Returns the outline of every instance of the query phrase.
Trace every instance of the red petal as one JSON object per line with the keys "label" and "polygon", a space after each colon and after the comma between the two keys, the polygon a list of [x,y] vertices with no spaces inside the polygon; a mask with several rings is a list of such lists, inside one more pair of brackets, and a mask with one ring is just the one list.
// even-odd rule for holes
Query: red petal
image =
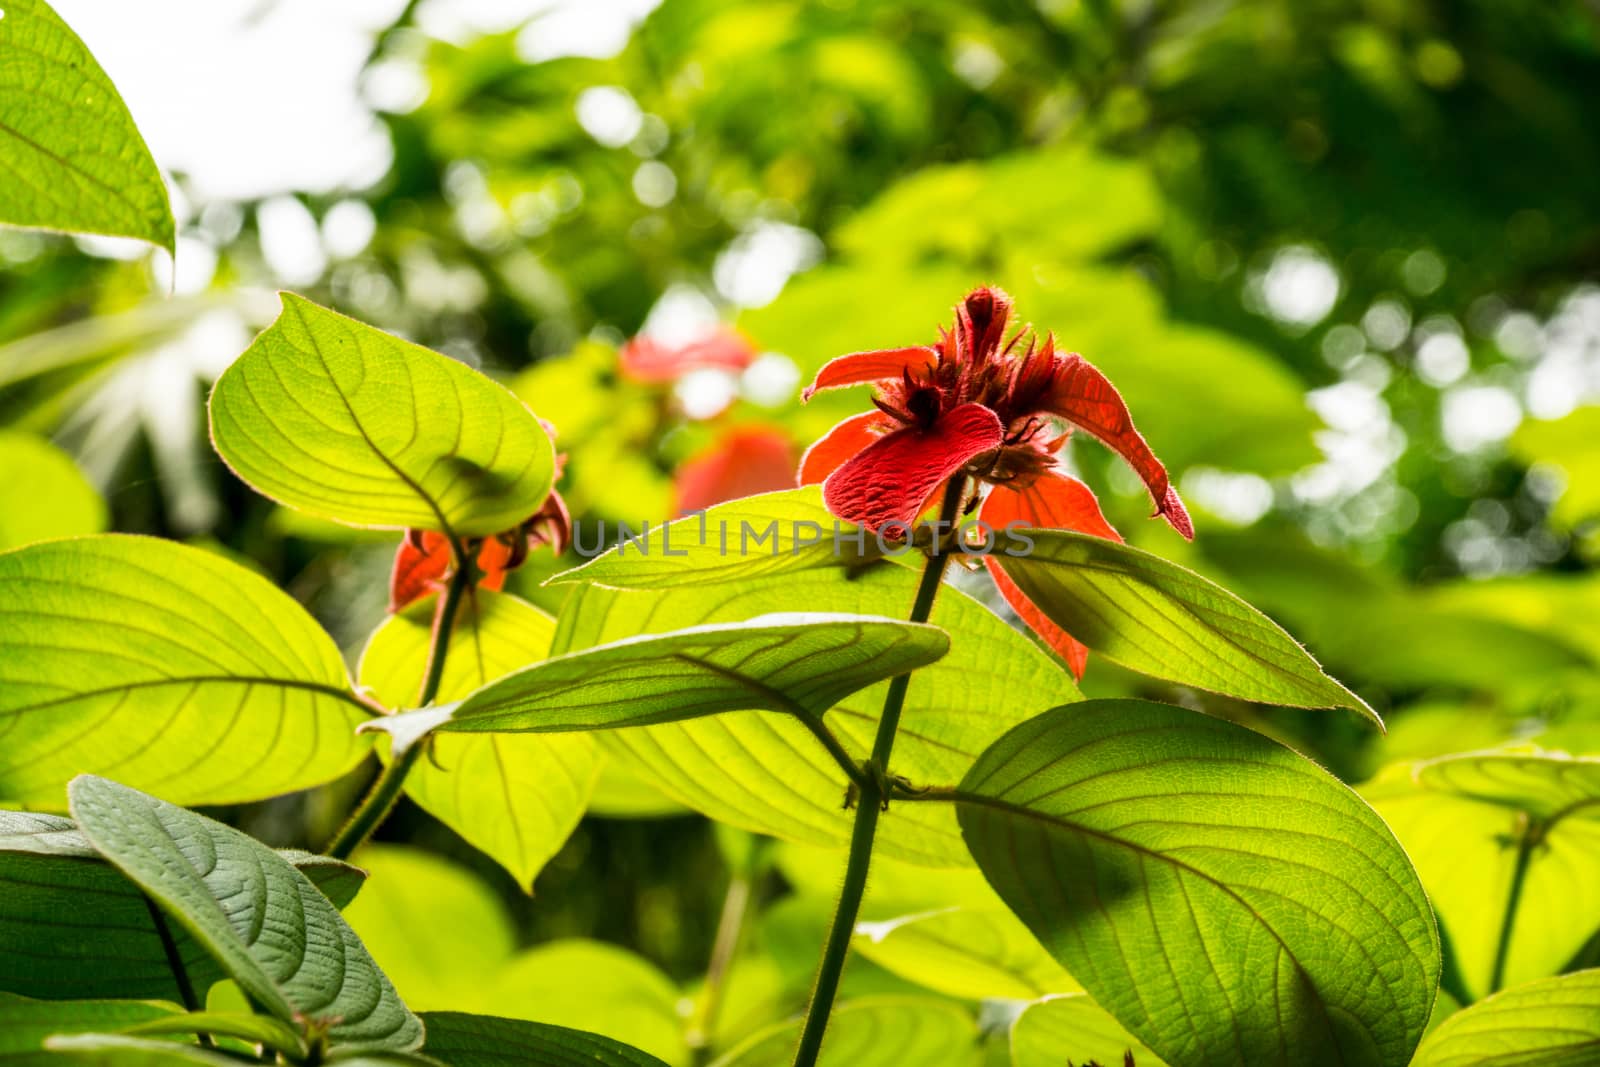
{"label": "red petal", "polygon": [[929,495],[976,456],[1000,446],[1005,434],[995,413],[981,404],[964,404],[944,413],[929,431],[909,427],[879,438],[837,469],[824,483],[824,500],[830,511],[840,518],[875,531],[890,523],[914,523]]}
{"label": "red petal", "polygon": [[1020,589],[1004,571],[996,559],[991,556],[985,558],[985,564],[1001,595],[1023,622],[1066,662],[1074,677],[1081,680],[1087,664],[1088,649],[1046,616]]}
{"label": "red petal", "polygon": [[673,381],[692,371],[709,368],[737,372],[749,366],[757,353],[744,337],[731,329],[719,328],[702,337],[683,345],[669,345],[646,336],[636,337],[623,346],[619,354],[620,369],[624,376],[636,381],[651,383],[664,383]]}
{"label": "red petal", "polygon": [[483,588],[497,591],[503,588],[507,572],[513,568],[514,547],[501,538],[504,535],[485,538],[479,550],[477,564],[480,573],[477,585]]}
{"label": "red petal", "polygon": [[683,463],[676,476],[677,514],[697,511],[725,501],[793,486],[794,458],[792,445],[787,435],[780,431],[764,427],[745,427],[729,431],[711,448]]}
{"label": "red petal", "polygon": [[552,490],[540,510],[525,523],[527,531],[527,544],[530,549],[542,545],[549,545],[555,555],[562,555],[571,541],[572,523],[569,509],[558,491]]}
{"label": "red petal", "polygon": [[1105,518],[1092,491],[1081,481],[1066,475],[1052,472],[1040,477],[1025,489],[1014,489],[1007,486],[996,486],[985,500],[980,513],[981,520],[997,532],[1013,522],[1023,523],[1031,527],[1065,529],[1090,534],[1119,542],[1123,540]]}
{"label": "red petal", "polygon": [[844,462],[879,439],[882,434],[873,431],[884,428],[887,421],[881,413],[875,410],[848,418],[837,424],[808,448],[801,460],[797,481],[800,486],[821,483]]}
{"label": "red petal", "polygon": [[937,362],[937,355],[934,349],[924,346],[862,352],[838,357],[827,363],[818,373],[815,379],[802,393],[802,401],[808,401],[817,391],[858,384],[899,379],[905,372],[930,368]]}
{"label": "red petal", "polygon": [[1106,376],[1079,355],[1073,353],[1057,357],[1055,377],[1049,392],[1043,399],[1042,407],[1091,433],[1122,456],[1143,480],[1156,503],[1158,511],[1184,538],[1193,539],[1193,528],[1186,511],[1170,484],[1167,472],[1135,427],[1125,402]]}
{"label": "red petal", "polygon": [[441,534],[426,530],[419,538],[407,537],[401,544],[396,554],[391,574],[389,611],[394,614],[417,599],[436,592],[452,561],[448,540]]}

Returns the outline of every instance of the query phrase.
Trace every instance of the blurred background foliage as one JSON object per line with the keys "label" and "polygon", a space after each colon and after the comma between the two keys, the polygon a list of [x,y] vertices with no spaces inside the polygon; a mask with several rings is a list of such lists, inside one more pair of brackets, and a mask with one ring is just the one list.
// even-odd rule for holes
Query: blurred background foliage
{"label": "blurred background foliage", "polygon": [[[382,615],[392,537],[353,534],[280,512],[233,480],[208,451],[203,410],[206,386],[275,310],[269,290],[283,286],[462,359],[506,381],[560,431],[568,495],[590,548],[600,519],[638,524],[731,492],[776,487],[803,446],[864,401],[856,390],[800,407],[797,386],[830,356],[929,339],[968,287],[995,282],[1015,294],[1022,314],[1108,371],[1197,513],[1193,547],[1151,522],[1143,489],[1100,448],[1074,445],[1073,460],[1129,539],[1213,575],[1281,621],[1390,720],[1381,740],[1340,717],[1213,707],[1284,737],[1356,782],[1385,762],[1528,738],[1573,752],[1600,752],[1600,79],[1600,12],[1590,0],[1156,2],[1152,0],[661,0],[612,56],[540,55],[541,24],[443,37],[428,30],[431,2],[400,4],[373,38],[362,85],[393,149],[387,171],[367,186],[210,200],[174,174],[182,226],[177,265],[109,243],[0,232],[0,546],[103,526],[208,543],[261,567],[316,611],[353,655]],[[762,907],[739,996],[799,1004],[825,913],[777,872],[768,852],[618,778],[526,898],[506,874],[409,805],[382,834],[435,854],[381,853],[374,861],[456,886],[486,960],[457,972],[424,973],[437,1008],[461,994],[443,987],[518,967],[517,947],[561,938],[569,976],[608,941],[646,956],[628,977],[647,1021],[703,973],[728,884],[746,884]],[[280,845],[319,842],[363,779],[237,813],[247,827]],[[1091,660],[1087,693],[1164,692]],[[544,558],[513,581],[523,595],[558,608],[538,579],[565,564]],[[899,992],[892,970],[853,969],[862,992]],[[429,907],[378,895],[378,878],[359,909]],[[770,1017],[730,1002],[722,1023]]]}

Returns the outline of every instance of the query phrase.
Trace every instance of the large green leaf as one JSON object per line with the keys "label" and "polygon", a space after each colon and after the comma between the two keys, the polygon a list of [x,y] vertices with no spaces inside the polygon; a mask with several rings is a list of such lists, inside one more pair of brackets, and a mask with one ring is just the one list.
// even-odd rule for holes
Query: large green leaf
{"label": "large green leaf", "polygon": [[1552,510],[1552,519],[1565,527],[1573,527],[1600,513],[1600,405],[1578,409],[1557,420],[1524,422],[1507,444],[1516,458],[1530,465],[1535,463],[1552,464],[1560,468],[1565,475],[1565,485]]}
{"label": "large green leaf", "polygon": [[1310,761],[1243,727],[1180,708],[1139,701],[1102,699],[1054,710],[1013,729],[982,756],[955,793],[963,834],[980,866],[1006,901],[1097,1002],[1174,1067],[1351,1064],[1402,1067],[1427,1023],[1440,971],[1438,939],[1428,902],[1405,854],[1381,819],[1355,794]]}
{"label": "large green leaf", "polygon": [[[937,1064],[941,1067],[978,1067],[982,1062],[978,1030],[970,1013],[957,1005],[936,999],[905,996],[863,997],[837,1004],[832,1012],[817,1067],[901,1067],[912,1064]],[[778,1024],[756,1034],[715,1061],[713,1067],[787,1067],[793,1060],[802,1022],[797,1020]]]}
{"label": "large green leaf", "polygon": [[12,431],[0,431],[0,468],[6,472],[0,483],[0,552],[44,539],[99,533],[106,524],[106,506],[98,494],[69,456],[47,441],[35,435]]}
{"label": "large green leaf", "polygon": [[332,904],[289,862],[237,830],[107,780],[85,775],[74,779],[68,793],[80,830],[96,848],[174,918],[265,1011],[288,1023],[326,1019],[333,1042],[357,1050],[407,1050],[420,1045],[423,1030]]}
{"label": "large green leaf", "polygon": [[867,686],[929,664],[949,650],[949,636],[936,627],[868,616],[814,613],[785,613],[762,616],[744,622],[707,624],[664,634],[644,634],[550,659],[501,678],[455,704],[373,720],[372,728],[385,730],[402,745],[412,743],[418,729],[461,732],[562,732],[650,725],[732,711],[757,710],[785,713],[815,725],[842,698]]}
{"label": "large green leaf", "polygon": [[179,1010],[174,1005],[137,1000],[41,1000],[0,992],[0,1063],[11,1064],[10,1057],[16,1054],[42,1050],[46,1038],[59,1034],[115,1031],[130,1026],[173,1015]]}
{"label": "large green leaf", "polygon": [[424,1051],[455,1067],[634,1067],[666,1067],[665,1063],[653,1056],[594,1033],[559,1026],[489,1016],[436,1011],[422,1015],[428,1033]]}
{"label": "large green leaf", "polygon": [[1026,595],[1052,619],[1095,652],[1140,673],[1243,699],[1296,707],[1346,707],[1381,725],[1381,721],[1366,703],[1324,673],[1314,659],[1279,626],[1234,595],[1185,568],[1138,549],[1098,537],[1059,530],[1019,531],[1035,544],[1026,555],[996,557]]}
{"label": "large green leaf", "polygon": [[37,544],[0,555],[0,584],[7,592],[0,610],[0,800],[52,808],[63,807],[63,786],[74,773],[113,771],[125,782],[183,803],[235,803],[261,799],[330,781],[355,766],[369,746],[353,729],[371,713],[352,695],[337,646],[306,612],[267,580],[217,555],[145,536],[104,535]]}
{"label": "large green leaf", "polygon": [[163,179],[123,100],[85,45],[43,0],[7,0],[0,26],[0,132],[0,165],[7,177],[0,185],[0,222],[38,228],[139,238],[171,251],[174,246],[174,224]]}
{"label": "large green leaf", "polygon": [[[430,759],[419,762],[407,777],[404,788],[412,799],[505,867],[522,884],[530,888],[536,875],[568,838],[584,811],[603,759],[594,740],[585,735],[438,735]],[[460,700],[486,683],[547,657],[555,624],[549,616],[514,596],[479,590],[461,603],[438,693],[440,701]],[[388,708],[414,706],[427,662],[436,599],[428,598],[389,618],[372,636],[361,658],[358,674],[360,685]]]}
{"label": "large green leaf", "polygon": [[1420,1046],[1411,1067],[1588,1067],[1600,1061],[1600,970],[1590,970],[1516,985],[1452,1015],[1436,1028]]}
{"label": "large green leaf", "polygon": [[703,583],[750,579],[855,560],[877,546],[873,537],[833,517],[823,504],[819,485],[740,498],[659,526],[632,530],[612,549],[550,580],[554,583],[587,581],[618,589],[662,589]]}
{"label": "large green leaf", "polygon": [[1073,994],[1042,999],[1027,1006],[1013,1023],[1010,1032],[1010,1067],[1059,1067],[1063,1064],[1098,1063],[1110,1067],[1119,1067],[1130,1052],[1137,1067],[1166,1067],[1159,1058],[1085,994]]}
{"label": "large green leaf", "polygon": [[540,507],[553,483],[554,455],[550,438],[531,411],[506,389],[460,363],[285,292],[282,312],[218,380],[210,400],[212,437],[220,455],[241,478],[263,494],[291,507],[354,526],[433,529],[465,536],[489,535],[519,525]]}
{"label": "large green leaf", "polygon": [[1017,917],[1003,907],[965,907],[958,905],[879,920],[858,922],[852,949],[895,974],[944,995],[978,1000],[992,998],[1029,1000],[1051,993],[1078,991],[1080,985],[1050,956]]}
{"label": "large green leaf", "polygon": [[1546,753],[1475,753],[1388,768],[1361,790],[1407,847],[1446,931],[1458,992],[1473,999],[1494,991],[1494,971],[1524,840],[1528,844],[1499,984],[1512,985],[1558,973],[1600,928],[1600,759],[1577,759]]}
{"label": "large green leaf", "polygon": [[[50,1038],[47,1042],[48,1056],[41,1064],[77,1064],[95,1067],[217,1067],[237,1067],[239,1060],[223,1053],[171,1041],[114,1034],[70,1034]],[[354,1061],[342,1061],[349,1067],[355,1067]]]}
{"label": "large green leaf", "polygon": [[[838,768],[793,717],[754,713],[734,713],[599,735],[602,745],[674,798],[723,822],[805,844],[843,846],[850,838],[853,813],[840,807],[846,783]],[[894,772],[921,784],[957,781],[987,744],[1037,709],[1077,698],[1071,678],[1048,655],[982,605],[947,584],[935,603],[931,623],[958,637],[947,656],[912,675],[892,761]],[[659,591],[617,592],[589,585],[578,588],[561,615],[555,647],[558,651],[693,625],[740,620],[802,604],[811,610],[904,617],[914,600],[918,576],[905,568],[884,565],[851,575],[836,567],[754,580]],[[970,865],[951,811],[942,805],[894,805],[881,822],[877,848],[883,854],[934,865]],[[828,724],[854,758],[865,758],[871,750],[887,682],[845,697],[827,716]]]}
{"label": "large green leaf", "polygon": [[[0,945],[0,990],[53,999],[123,997],[178,1000],[180,996],[142,892],[120,872],[105,861],[70,820],[55,815],[0,811]],[[347,905],[362,886],[363,871],[337,860],[294,851],[278,853],[304,873],[337,907]],[[180,928],[173,928],[178,954],[196,990],[202,990],[223,976],[213,959]]]}

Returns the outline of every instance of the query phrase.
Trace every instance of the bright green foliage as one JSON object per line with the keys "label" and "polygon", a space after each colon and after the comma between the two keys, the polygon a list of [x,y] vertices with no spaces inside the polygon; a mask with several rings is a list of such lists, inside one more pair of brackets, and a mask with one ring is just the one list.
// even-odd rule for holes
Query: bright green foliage
{"label": "bright green foliage", "polygon": [[978,1000],[993,998],[1028,1000],[1049,994],[1077,991],[1081,986],[1050,956],[1017,917],[1003,907],[965,907],[959,905],[877,921],[858,921],[852,949],[893,973],[943,995]]}
{"label": "bright green foliage", "polygon": [[170,251],[174,246],[174,224],[163,179],[123,100],[85,45],[43,0],[7,0],[0,26],[0,122],[0,167],[8,177],[0,186],[0,222],[29,227],[140,238]]}
{"label": "bright green foliage", "polygon": [[[175,1001],[180,997],[144,899],[136,886],[102,859],[71,821],[58,816],[23,812],[0,812],[0,940],[9,950],[0,955],[0,990],[56,999],[69,998],[135,997]],[[359,869],[329,858],[289,851],[279,853],[310,879],[337,907],[350,903],[360,888],[365,874]],[[213,960],[181,928],[173,928],[179,954],[197,989],[223,977]]]}
{"label": "bright green foliage", "polygon": [[[790,717],[738,713],[600,735],[602,744],[674,798],[722,822],[805,844],[842,845],[849,839],[852,813],[841,808],[845,777]],[[936,600],[930,622],[957,638],[946,656],[911,676],[891,769],[920,785],[955,782],[994,739],[1035,710],[1078,698],[1070,676],[1037,646],[971,598],[947,586]],[[685,626],[736,621],[802,604],[813,610],[894,616],[907,613],[915,595],[916,574],[887,564],[851,576],[837,567],[748,581],[661,591],[615,592],[592,586],[578,589],[562,613],[555,648],[577,648]],[[884,817],[877,848],[880,854],[941,866],[970,864],[951,810],[945,805],[895,805]],[[827,716],[828,725],[857,759],[870,753],[886,687],[880,683],[845,698]]]}
{"label": "bright green foliage", "polygon": [[554,451],[548,435],[529,409],[507,390],[460,363],[285,292],[281,314],[218,380],[210,401],[212,436],[218,452],[237,474],[259,492],[290,507],[354,526],[432,529],[464,537],[487,535],[514,527],[537,511],[552,486]]}
{"label": "bright green foliage", "polygon": [[1550,754],[1505,752],[1466,755],[1389,768],[1362,790],[1404,844],[1430,896],[1447,937],[1458,994],[1473,1000],[1495,990],[1495,971],[1507,922],[1507,911],[1524,841],[1527,847],[1499,981],[1501,988],[1561,972],[1600,926],[1600,759],[1574,759]]}
{"label": "bright green foliage", "polygon": [[1164,1062],[1086,995],[1072,995],[1046,998],[1028,1006],[1013,1023],[1010,1032],[1010,1067],[1057,1067],[1064,1062],[1082,1064],[1099,1063],[1108,1067],[1120,1067],[1125,1053],[1132,1052],[1136,1067],[1165,1067]]}
{"label": "bright green foliage", "polygon": [[106,508],[102,499],[67,454],[42,438],[26,433],[0,430],[0,470],[5,471],[0,483],[0,551],[50,538],[99,533],[106,525]]}
{"label": "bright green foliage", "polygon": [[[834,518],[822,503],[820,486],[811,486],[739,499],[707,508],[703,516],[690,516],[638,533],[637,541],[627,540],[583,565],[558,575],[552,582],[586,581],[619,589],[665,589],[689,585],[767,577],[781,573],[837,564],[855,558],[857,528]],[[869,533],[864,542],[869,549],[875,546]],[[834,529],[840,530],[835,551]]]}
{"label": "bright green foliage", "polygon": [[[580,735],[441,734],[434,739],[432,758],[419,762],[407,777],[404,789],[413,800],[504,866],[522,884],[530,888],[535,876],[571,833],[583,813],[603,758],[592,738]],[[479,590],[460,605],[438,695],[440,702],[461,700],[482,685],[547,657],[555,621],[515,596]],[[427,598],[388,618],[370,638],[357,672],[360,685],[387,708],[414,707],[426,669],[436,599]]]}
{"label": "bright green foliage", "polygon": [[662,1060],[599,1035],[564,1027],[488,1016],[446,1012],[424,1013],[423,1017],[428,1037],[423,1051],[455,1067],[641,1067],[666,1067]]}
{"label": "bright green foliage", "polygon": [[178,1010],[170,1005],[149,1001],[125,1000],[41,1000],[0,992],[0,1062],[11,1063],[7,1057],[15,1054],[42,1050],[45,1039],[56,1034],[105,1032],[120,1030],[126,1027],[172,1015]]}
{"label": "bright green foliage", "polygon": [[935,661],[949,649],[949,637],[937,628],[878,617],[815,613],[788,613],[763,616],[744,623],[709,624],[664,634],[643,635],[553,658],[514,673],[475,692],[460,703],[374,720],[372,726],[390,733],[402,746],[414,742],[416,729],[452,732],[561,732],[649,725],[729,711],[758,710],[785,713],[815,724],[836,702],[864,687]]}
{"label": "bright green foliage", "polygon": [[1518,985],[1449,1016],[1421,1045],[1411,1067],[1584,1067],[1595,1062],[1596,1049],[1600,1047],[1600,970],[1588,970]]}
{"label": "bright green foliage", "polygon": [[327,1019],[332,1042],[355,1050],[412,1049],[421,1043],[422,1029],[331,903],[293,865],[241,832],[104,779],[80,775],[69,788],[73,813],[88,840],[171,916],[270,1014],[295,1025]]}
{"label": "bright green foliage", "polygon": [[963,833],[974,856],[1007,903],[1104,1008],[1175,1067],[1343,1064],[1403,1067],[1424,1030],[1440,970],[1438,938],[1423,890],[1394,836],[1360,798],[1315,764],[1242,727],[1179,708],[1139,701],[1106,700],[1053,710],[1012,730],[979,759],[956,793]]}
{"label": "bright green foliage", "polygon": [[1600,407],[1584,407],[1554,421],[1525,423],[1509,441],[1512,451],[1527,464],[1544,463],[1558,467],[1564,477],[1564,487],[1554,507],[1551,517],[1563,526],[1571,527],[1600,514]]}
{"label": "bright green foliage", "polygon": [[[966,1009],[938,999],[906,996],[864,997],[839,1003],[831,1015],[827,1038],[817,1062],[819,1067],[905,1067],[910,1064],[938,1064],[942,1067],[978,1067],[982,1062],[975,1023]],[[792,1062],[799,1033],[799,1022],[778,1024],[752,1037],[716,1061],[712,1067],[786,1067]]]}
{"label": "bright green foliage", "polygon": [[118,534],[38,544],[0,555],[0,585],[7,593],[0,615],[0,800],[60,809],[64,804],[63,786],[73,774],[114,769],[120,780],[184,803],[229,803],[255,800],[316,785],[341,775],[359,760],[368,747],[352,730],[370,714],[349,692],[345,669],[334,643],[306,612],[268,580],[216,555],[167,541]]}
{"label": "bright green foliage", "polygon": [[1098,537],[1058,530],[1025,532],[1036,544],[1027,556],[999,557],[1003,568],[1048,616],[1096,653],[1141,673],[1244,699],[1289,706],[1349,708],[1382,725],[1369,705],[1324,673],[1313,658],[1280,627],[1239,598],[1189,570],[1141,550]]}

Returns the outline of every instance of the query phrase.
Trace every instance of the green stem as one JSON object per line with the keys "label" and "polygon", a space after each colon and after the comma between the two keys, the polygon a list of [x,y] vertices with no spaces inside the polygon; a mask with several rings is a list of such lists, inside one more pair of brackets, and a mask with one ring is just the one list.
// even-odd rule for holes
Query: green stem
{"label": "green stem", "polygon": [[[337,859],[348,859],[368,838],[386,818],[398,799],[406,778],[426,748],[426,740],[420,740],[394,755],[375,780],[350,817],[326,848],[326,854]],[[455,545],[456,566],[436,609],[430,641],[429,659],[418,701],[418,707],[425,707],[435,700],[441,684],[451,636],[462,597],[473,581],[473,568],[460,546]]]}
{"label": "green stem", "polygon": [[751,842],[746,860],[732,875],[726,892],[700,1001],[688,1033],[692,1067],[700,1067],[710,1060],[716,1025],[725,996],[727,979],[744,934],[755,884],[765,867],[765,840],[757,839]]}
{"label": "green stem", "polygon": [[1500,931],[1486,995],[1496,992],[1502,988],[1505,970],[1508,960],[1515,920],[1532,853],[1542,838],[1544,826],[1541,822],[1524,814],[1518,837],[1517,850],[1509,893]]}
{"label": "green stem", "polygon": [[[843,885],[794,1061],[794,1067],[814,1067],[819,1054],[864,895],[877,826],[888,796],[888,767],[911,675],[903,673],[890,681],[879,722],[872,753],[858,787],[858,801]],[[936,535],[923,571],[909,619],[921,624],[929,620],[949,555]],[[947,485],[940,516],[940,532],[953,526],[965,494],[966,478],[957,476]]]}
{"label": "green stem", "polygon": [[[142,896],[162,947],[164,955],[175,982],[181,1002],[188,1012],[200,1011],[201,1005],[176,945],[176,941],[164,916],[153,900],[147,895]],[[209,1035],[202,1033],[197,1036],[201,1045],[211,1047],[212,1043]]]}

